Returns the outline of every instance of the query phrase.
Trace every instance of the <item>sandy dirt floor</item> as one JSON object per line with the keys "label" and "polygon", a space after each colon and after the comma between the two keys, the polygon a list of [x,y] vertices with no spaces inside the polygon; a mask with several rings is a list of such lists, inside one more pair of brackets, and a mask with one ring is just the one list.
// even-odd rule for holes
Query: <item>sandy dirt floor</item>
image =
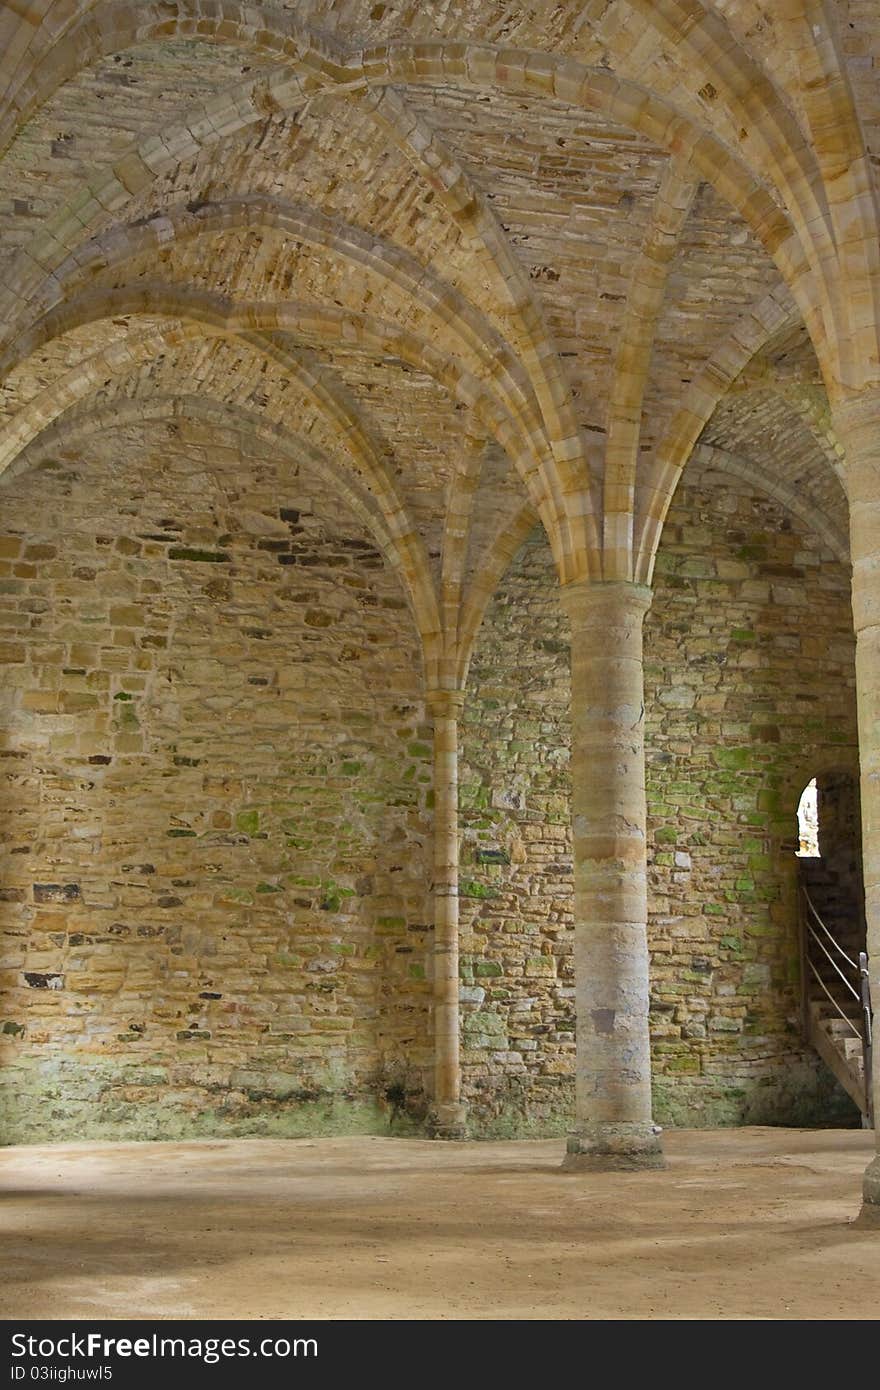
{"label": "sandy dirt floor", "polygon": [[2,1318],[344,1318],[367,1319],[872,1318],[880,1317],[880,1229],[856,1228],[861,1175],[874,1146],[870,1132],[753,1129],[667,1132],[668,1169],[660,1173],[573,1175],[560,1171],[560,1141],[450,1144],[380,1138],[221,1141],[157,1144],[89,1144],[0,1150],[3,1223]]}

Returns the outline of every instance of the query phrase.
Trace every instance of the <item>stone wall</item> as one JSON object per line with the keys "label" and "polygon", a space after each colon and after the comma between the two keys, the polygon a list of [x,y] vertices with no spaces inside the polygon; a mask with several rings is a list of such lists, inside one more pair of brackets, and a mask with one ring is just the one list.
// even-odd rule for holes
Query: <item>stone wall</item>
{"label": "stone wall", "polygon": [[719,475],[701,478],[695,467],[673,502],[657,566],[655,602],[646,627],[646,680],[649,831],[652,851],[653,1044],[657,1117],[675,1123],[808,1123],[855,1117],[853,1109],[811,1049],[803,1049],[799,1033],[796,918],[797,804],[807,780],[832,768],[858,775],[849,573],[775,504]]}
{"label": "stone wall", "polygon": [[[404,597],[362,527],[303,464],[217,428],[183,421],[109,433],[5,484],[0,563],[2,689],[2,1118],[4,1139],[411,1130],[423,1114],[430,1063],[430,878],[431,732],[424,715],[417,643]],[[653,1027],[657,1117],[668,1124],[851,1120],[854,1111],[798,1035],[794,888],[797,797],[811,775],[843,782],[857,769],[847,572],[767,500],[734,482],[689,471],[669,516],[646,633]],[[475,1135],[564,1133],[571,1117],[574,1040],[569,813],[568,637],[548,548],[537,533],[521,551],[490,607],[472,664],[462,751],[462,1028],[465,1087]]]}
{"label": "stone wall", "polygon": [[4,1140],[231,1133],[289,1133],[384,1128],[408,1087],[418,1093],[428,1056],[426,942],[431,764],[417,645],[406,601],[366,532],[307,467],[228,431],[180,420],[98,437],[4,486],[1,550],[2,755],[2,1132]]}
{"label": "stone wall", "polygon": [[566,1132],[573,1112],[574,988],[572,949],[572,866],[570,824],[570,702],[569,639],[549,550],[542,532],[536,532],[521,550],[489,608],[472,662],[464,720],[460,774],[461,876],[462,1061],[466,1096],[473,1106],[471,1122],[479,1132],[492,1135]]}
{"label": "stone wall", "polygon": [[[799,1035],[795,887],[796,808],[805,781],[829,768],[856,775],[857,761],[849,584],[846,570],[768,500],[728,478],[702,478],[691,468],[673,504],[658,561],[654,599],[645,635],[653,1046],[656,1115],[666,1124],[807,1123],[855,1118],[852,1106]],[[481,1133],[564,1132],[572,1109],[573,1005],[570,841],[568,831],[568,637],[547,545],[537,534],[521,552],[490,609],[473,662],[462,772],[465,896],[463,951],[465,1076]]]}

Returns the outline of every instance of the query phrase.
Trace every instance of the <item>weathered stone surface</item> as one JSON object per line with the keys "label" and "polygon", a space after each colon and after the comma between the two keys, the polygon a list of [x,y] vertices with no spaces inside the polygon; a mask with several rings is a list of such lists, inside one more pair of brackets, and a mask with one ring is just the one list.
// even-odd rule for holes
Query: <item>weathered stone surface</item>
{"label": "weathered stone surface", "polygon": [[[853,1117],[850,1103],[799,1037],[795,893],[796,806],[805,782],[828,768],[858,771],[847,573],[812,538],[791,528],[776,506],[758,493],[703,484],[697,469],[675,500],[659,558],[654,600],[645,625],[646,712],[653,1063],[656,1118],[674,1124],[807,1123]],[[568,1129],[572,1108],[574,1014],[571,954],[571,855],[568,830],[569,762],[567,628],[546,547],[533,539],[521,553],[489,610],[472,666],[473,696],[466,709],[462,779],[463,871],[485,895],[463,899],[462,974],[487,986],[485,1002],[463,995],[465,1093],[489,1134]],[[770,534],[778,557],[807,553],[806,606],[767,596],[760,602],[750,588],[762,562],[755,557],[719,591],[719,565]],[[473,1004],[504,1019],[519,1059],[513,1065],[469,1043]],[[524,849],[511,865],[479,862],[485,846]],[[758,719],[779,729],[779,741],[743,742]],[[691,690],[694,700],[672,707],[657,696],[676,687]],[[498,790],[517,792],[518,807],[499,810]],[[472,1032],[483,1041],[489,1033],[483,1024]]]}
{"label": "weathered stone surface", "polygon": [[[463,1114],[455,1052],[458,1035],[482,1040],[468,1060],[476,1124],[558,1124],[571,1059],[573,990],[585,1000],[604,941],[569,970],[569,886],[575,872],[583,921],[590,869],[620,857],[642,944],[647,867],[641,808],[600,748],[592,790],[577,757],[573,801],[608,831],[593,855],[579,826],[569,847],[564,725],[566,632],[505,629],[515,607],[530,624],[540,602],[498,582],[539,519],[561,584],[649,584],[670,502],[674,511],[659,559],[648,678],[657,1102],[709,1118],[738,1088],[768,1114],[791,1110],[780,1076],[791,985],[790,876],[781,849],[797,781],[826,753],[852,774],[851,644],[840,606],[851,538],[865,825],[879,824],[880,552],[877,533],[880,329],[876,168],[880,139],[876,5],[848,0],[818,24],[807,5],[702,4],[412,5],[355,0],[159,8],[72,2],[5,6],[0,19],[0,466],[11,505],[0,539],[1,666],[8,703],[9,883],[1,899],[14,927],[3,980],[15,997],[8,1047],[60,1047],[62,1037],[149,1049],[140,1007],[105,1038],[95,1019],[112,1000],[150,1001],[166,1040],[200,1058],[235,1048],[211,970],[228,966],[240,996],[255,970],[261,985],[239,1019],[250,1066],[258,1040],[296,1038],[329,1085],[392,1095],[391,1114],[423,1105],[428,1065],[453,1129]],[[456,883],[451,726],[433,761],[425,695],[460,693],[484,612],[493,595],[479,705],[468,711],[474,775],[462,783],[472,858]],[[868,943],[880,996],[880,848],[864,843]],[[482,1026],[458,1028],[456,907],[464,916],[464,975]],[[149,460],[124,426],[150,431],[170,416],[182,434]],[[675,496],[687,460],[702,469],[712,502]],[[21,1039],[17,995],[47,1018]],[[270,1044],[256,1070],[288,1074]],[[90,526],[67,503],[90,490]],[[435,893],[423,860],[433,836]]]}
{"label": "weathered stone surface", "polygon": [[[394,578],[379,568],[364,583],[357,553],[341,544],[358,531],[317,479],[253,448],[236,433],[181,426],[151,434],[111,434],[39,481],[23,480],[4,495],[6,525],[59,538],[52,566],[3,599],[0,627],[42,597],[51,600],[21,635],[29,657],[2,692],[4,751],[2,788],[6,983],[2,1081],[5,1138],[235,1133],[294,1133],[387,1127],[386,1088],[401,1081],[418,1110],[429,1053],[428,1008],[430,762],[419,737],[425,727],[418,659],[405,613],[383,607],[398,592]],[[209,566],[228,582],[222,597],[209,595],[202,565],[178,565],[159,541],[133,555],[123,543],[131,529],[156,532],[171,514],[183,539],[225,536],[231,559]],[[250,526],[239,515],[277,520],[297,509],[314,565],[296,578],[259,544],[265,524]],[[22,699],[31,689],[73,693],[92,688],[95,702],[37,713]],[[66,591],[71,574],[87,560],[95,577],[80,590]],[[309,612],[332,617],[315,641]],[[210,485],[192,479],[210,453]],[[112,467],[121,449],[129,461],[124,479]],[[280,678],[295,670],[300,678],[292,690]]]}
{"label": "weathered stone surface", "polygon": [[[292,604],[287,573],[214,495],[216,534],[235,534],[228,592],[212,598],[203,579],[167,565],[163,547],[133,557],[115,543],[107,518],[124,515],[107,462],[119,446],[108,440],[39,485],[47,530],[63,508],[67,535],[53,573],[5,601],[11,618],[37,593],[49,595],[89,553],[99,584],[51,605],[26,637],[32,659],[4,694],[7,750],[24,756],[5,760],[7,971],[4,1031],[9,1137],[72,1133],[306,1132],[309,1127],[388,1126],[387,1088],[401,1087],[396,1124],[423,1113],[430,1062],[430,752],[415,660],[394,679],[389,661],[406,660],[406,619],[370,601],[394,593],[393,580],[374,570],[366,588],[348,588],[338,571],[314,565]],[[794,813],[802,783],[828,766],[854,766],[851,638],[847,635],[846,573],[797,531],[784,543],[823,562],[809,568],[808,610],[750,596],[757,560],[708,606],[696,573],[678,582],[693,552],[686,528],[699,516],[701,557],[712,570],[748,537],[780,528],[774,505],[744,491],[733,514],[712,486],[692,486],[676,499],[646,633],[655,1106],[664,1122],[808,1121],[848,1112],[797,1037],[792,893]],[[571,940],[566,623],[545,547],[531,541],[504,582],[482,628],[463,717],[461,1039],[471,1133],[562,1133],[570,1126],[575,1035]],[[185,438],[122,437],[144,484],[142,531],[173,509],[180,528],[207,529],[206,500],[184,484],[201,436],[194,426]],[[302,495],[280,480],[277,462],[229,436],[211,434],[216,479],[232,478],[254,516]],[[142,616],[133,645],[114,634],[85,646],[72,636],[85,606],[122,589]],[[22,689],[100,679],[98,708],[36,717],[19,706]],[[340,553],[320,484],[309,477],[308,531],[315,558]],[[7,496],[9,522],[34,527],[34,490],[24,478]],[[49,1116],[29,1109],[50,1061],[59,1100]],[[314,643],[303,615],[320,601],[338,618]],[[679,685],[695,692],[692,706],[671,708],[653,694]],[[740,742],[758,718],[780,730],[779,742]],[[141,1065],[158,1067],[151,1088],[132,1101]],[[277,677],[300,670],[295,700]],[[168,646],[144,648],[141,635],[167,635]],[[221,692],[230,702],[219,718],[210,703]],[[761,653],[761,665],[739,665],[748,651]],[[166,476],[150,474],[160,447]],[[254,605],[273,618],[254,626]]]}

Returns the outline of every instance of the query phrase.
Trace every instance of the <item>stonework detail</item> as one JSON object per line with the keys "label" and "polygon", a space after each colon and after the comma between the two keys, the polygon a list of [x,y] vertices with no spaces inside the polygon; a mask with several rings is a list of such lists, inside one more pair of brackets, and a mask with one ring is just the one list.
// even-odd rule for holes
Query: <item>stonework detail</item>
{"label": "stonework detail", "polygon": [[688,486],[688,473],[673,504],[658,561],[655,604],[646,623],[646,682],[649,822],[653,849],[651,861],[655,1087],[660,1117],[680,1124],[689,1113],[711,1122],[806,1123],[851,1113],[843,1093],[831,1099],[829,1083],[800,1039],[797,999],[798,959],[795,894],[798,799],[809,777],[836,770],[857,776],[858,758],[848,572],[767,498],[726,488],[722,496],[711,479]]}
{"label": "stonework detail", "polygon": [[[654,1095],[659,1115],[703,1120],[832,1113],[791,1019],[792,799],[812,776],[852,787],[858,742],[864,846],[856,876],[874,991],[880,998],[880,542],[879,22],[876,1],[618,0],[549,6],[392,0],[45,1],[0,6],[0,579],[12,613],[0,639],[9,799],[7,907],[13,918],[6,1043],[23,1068],[31,1047],[91,1049],[87,1017],[102,1038],[86,1109],[125,1125],[98,1009],[68,1010],[72,989],[105,960],[107,1001],[126,998],[128,974],[105,920],[152,941],[134,995],[166,1012],[153,1040],[138,1008],[118,1023],[117,1042],[156,1074],[181,1125],[206,1112],[202,1081],[236,1095],[234,1124],[293,1123],[253,1078],[257,1040],[284,1034],[317,1096],[358,1108],[357,1124],[422,1122],[453,1138],[470,1103],[472,1129],[561,1125],[571,1061],[571,993],[578,999],[577,1124],[634,1125],[650,1145],[645,898],[653,893]],[[223,989],[157,985],[161,952],[204,974],[224,926],[258,963],[260,1009],[238,1012],[248,1065],[237,1067]],[[545,635],[536,629],[549,577],[520,592],[536,551],[514,557],[539,526],[560,592],[579,596],[570,669],[554,590]],[[645,638],[618,612],[603,629],[585,614],[613,593],[658,592]],[[460,760],[465,851],[480,857],[456,864],[455,795]],[[437,692],[466,693],[460,719],[432,718]],[[22,1014],[38,1006],[59,1023],[37,1045]],[[572,779],[566,783],[563,703],[571,697]],[[322,965],[283,944],[298,923]],[[184,1071],[156,1060],[173,1031]],[[575,962],[567,955],[573,878]],[[646,840],[643,733],[649,754]]]}
{"label": "stonework detail", "polygon": [[369,537],[338,505],[322,480],[295,459],[259,451],[238,433],[178,421],[155,433],[113,432],[75,453],[57,455],[5,492],[2,570],[3,742],[3,1130],[5,1139],[312,1132],[405,1125],[411,1091],[421,1097],[429,1052],[431,734],[408,606]]}
{"label": "stonework detail", "polygon": [[[800,1038],[794,892],[798,797],[809,775],[832,769],[857,771],[851,630],[847,572],[767,498],[694,473],[676,497],[659,559],[653,604],[645,622],[646,723],[653,1065],[656,1119],[666,1123],[808,1123],[853,1118],[850,1103]],[[473,663],[462,767],[463,881],[463,1028],[466,1088],[491,1134],[568,1129],[572,1108],[574,1021],[571,921],[568,630],[545,545],[533,538],[521,553],[489,611]]]}
{"label": "stonework detail", "polygon": [[[54,456],[7,488],[2,546],[4,698],[3,1085],[6,1138],[334,1131],[353,1127],[401,1133],[424,1118],[432,1089],[432,731],[407,604],[379,555],[308,467],[253,447],[240,433],[175,420],[156,439],[133,428]],[[694,468],[671,510],[645,633],[653,1075],[657,1119],[682,1124],[850,1120],[849,1104],[799,1039],[793,902],[797,798],[805,781],[857,770],[846,571],[768,499]],[[535,535],[521,551],[491,604],[477,644],[461,718],[460,1004],[464,1090],[473,1135],[563,1134],[571,1125],[575,1039],[570,818],[569,635],[546,543]],[[826,854],[852,853],[853,808],[826,822]]]}

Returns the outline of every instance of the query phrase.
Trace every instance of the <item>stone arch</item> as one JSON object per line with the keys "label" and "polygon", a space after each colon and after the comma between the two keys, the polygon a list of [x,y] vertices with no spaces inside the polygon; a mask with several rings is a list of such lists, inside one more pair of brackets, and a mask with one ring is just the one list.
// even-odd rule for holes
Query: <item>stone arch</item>
{"label": "stone arch", "polygon": [[45,452],[84,439],[114,423],[122,428],[133,424],[184,419],[194,415],[210,423],[243,423],[262,440],[280,448],[287,455],[302,454],[313,467],[332,480],[334,488],[376,540],[377,545],[392,569],[400,569],[400,558],[380,515],[376,514],[367,495],[360,492],[355,479],[345,476],[345,470],[333,465],[332,459],[306,436],[286,431],[279,423],[245,408],[236,401],[203,394],[160,395],[145,392],[139,395],[116,398],[101,405],[88,401],[84,405],[70,409],[38,435],[0,476],[0,485],[27,472]]}
{"label": "stone arch", "polygon": [[820,509],[816,504],[785,481],[768,476],[747,460],[729,451],[706,444],[698,444],[690,457],[710,463],[757,488],[776,501],[792,515],[798,518],[826,544],[838,561],[845,565],[849,564],[849,538]]}
{"label": "stone arch", "polygon": [[[184,1041],[174,1031],[174,1009],[212,1012],[218,1049],[240,1067],[238,1018],[226,1008],[237,991],[265,1002],[316,983],[306,962],[295,986],[285,988],[283,971],[298,969],[296,947],[302,938],[318,940],[345,975],[352,942],[357,942],[354,985],[365,986],[362,1028],[353,1050],[369,1061],[361,1080],[381,1125],[383,1046],[396,1053],[394,1028],[387,1028],[388,1002],[399,988],[418,1022],[414,1068],[429,1047],[423,984],[407,986],[409,959],[424,969],[426,947],[415,931],[405,939],[416,950],[405,962],[383,936],[376,917],[383,912],[409,911],[414,922],[424,923],[430,874],[422,853],[429,836],[427,770],[423,749],[409,757],[399,737],[399,725],[423,723],[423,679],[415,625],[393,574],[385,573],[369,534],[346,513],[337,520],[330,486],[315,492],[305,466],[298,481],[282,455],[293,443],[259,418],[246,420],[232,401],[151,400],[148,396],[105,403],[77,420],[59,421],[58,443],[72,445],[61,467],[35,474],[2,503],[15,534],[58,539],[58,576],[67,578],[66,595],[54,606],[59,633],[101,605],[106,621],[86,632],[93,656],[78,655],[99,695],[71,697],[57,708],[26,701],[27,675],[17,672],[12,745],[45,750],[40,775],[77,776],[84,796],[89,786],[87,817],[99,827],[109,862],[132,862],[122,873],[132,882],[143,859],[155,865],[145,887],[188,899],[179,912],[136,894],[142,910],[93,916],[78,956],[89,958],[92,935],[121,963],[139,971],[146,992],[132,1018],[146,1023],[148,1048]],[[114,1039],[114,1000],[79,986],[89,965],[69,963],[66,999],[96,1026],[66,1055],[62,1039],[54,1050],[72,1120],[77,1110],[77,1063],[95,1069],[104,1034]],[[286,1089],[277,1098],[279,1112],[312,1081],[310,1057],[320,1071],[321,1039],[299,1050],[282,1017],[270,1032],[253,1017],[252,1056],[280,1058]],[[260,542],[301,519],[329,521],[309,544],[307,525],[300,544],[315,564],[314,556],[336,559],[350,538],[365,535],[341,569],[289,569]],[[148,429],[114,437],[98,448],[76,446],[76,428],[91,434],[109,420],[192,419],[173,471],[165,475],[166,433]],[[186,918],[194,955],[202,957],[168,1014],[152,1010],[168,998],[168,959],[162,948],[165,922],[172,947],[176,920]],[[229,530],[232,565],[209,564],[204,553],[169,555],[167,546],[138,534],[183,523],[183,544],[212,548],[209,538],[189,528],[203,528],[218,502],[214,539]],[[73,834],[65,850],[65,877],[81,884],[82,899],[91,914],[102,875],[92,845]],[[241,930],[244,962],[250,952],[275,942],[267,969],[235,982],[221,934]],[[328,850],[290,840],[310,838],[302,787],[335,782],[319,837]],[[204,1096],[208,1105],[235,1106],[244,1099],[235,1077],[215,1069]],[[154,525],[138,524],[126,511],[132,496],[122,463],[130,443],[137,472],[136,496]],[[307,610],[339,599],[340,625],[327,631]],[[142,726],[145,756],[125,738],[123,715],[135,713]],[[175,891],[170,876],[186,877],[169,862],[198,864],[199,883]],[[151,621],[141,623],[116,609],[123,601],[151,608]],[[219,437],[199,426],[198,412],[237,433]],[[230,579],[233,593],[203,597],[203,586]],[[115,631],[121,624],[150,630],[149,642]],[[230,688],[198,664],[220,660]],[[98,582],[73,571],[97,558]],[[412,789],[404,773],[418,772],[417,797],[405,801]],[[162,1133],[145,1115],[141,1137]],[[365,524],[376,507],[357,497]],[[354,652],[338,663],[339,638]],[[67,690],[86,675],[67,671]],[[318,467],[324,462],[315,448],[303,447]],[[83,808],[82,798],[72,808],[68,829]],[[364,755],[363,772],[344,760]],[[253,519],[272,515],[274,532]],[[72,495],[65,475],[80,475]],[[334,1105],[332,1071],[324,1085]]]}
{"label": "stone arch", "polygon": [[222,334],[289,332],[325,335],[329,343],[341,339],[344,344],[363,347],[364,351],[389,353],[434,378],[461,403],[473,411],[481,426],[500,444],[516,466],[535,507],[546,515],[546,502],[536,461],[534,421],[503,409],[506,400],[498,402],[466,364],[410,330],[357,311],[308,303],[253,304],[189,289],[179,284],[150,282],[125,289],[87,292],[46,315],[17,343],[18,359],[6,358],[7,371],[17,370],[24,358],[57,337],[85,325],[120,316],[143,314],[191,321]]}
{"label": "stone arch", "polygon": [[453,74],[457,84],[485,91],[501,90],[524,96],[550,96],[578,107],[602,113],[651,139],[658,146],[687,159],[700,176],[739,212],[774,261],[795,297],[820,353],[832,335],[835,309],[839,296],[823,258],[814,249],[808,234],[802,244],[803,221],[794,224],[743,162],[711,132],[700,128],[664,99],[609,70],[590,68],[571,59],[521,50],[500,50],[485,44],[439,43],[432,45],[389,44],[369,50],[365,59],[372,81],[397,81],[413,85],[448,82]]}
{"label": "stone arch", "polygon": [[485,555],[479,578],[473,585],[464,605],[459,632],[457,679],[461,687],[465,685],[475,645],[486,610],[502,579],[521,546],[538,523],[538,518],[531,506],[525,505],[511,518],[504,519]]}
{"label": "stone arch", "polygon": [[665,517],[684,468],[702,430],[709,420],[717,404],[743,369],[777,333],[798,323],[786,296],[772,291],[745,312],[690,384],[655,453],[650,473],[637,492],[638,512],[636,546],[636,575],[644,582],[650,582]]}
{"label": "stone arch", "polygon": [[[409,583],[429,661],[435,659],[441,629],[436,598],[422,543],[413,529],[377,446],[350,411],[347,402],[331,386],[328,392],[326,371],[319,374],[260,334],[247,334],[241,339],[266,357],[281,361],[336,429],[342,449],[372,482],[372,488],[400,554],[403,569]],[[56,385],[35,399],[4,431],[0,429],[0,460],[7,464],[37,433],[71,405],[87,396],[105,375],[123,375],[139,362],[146,362],[164,346],[173,346],[204,334],[204,328],[197,325],[188,326],[173,322],[169,327],[147,333],[135,342],[114,344],[66,374]]]}
{"label": "stone arch", "polygon": [[[527,446],[516,451],[520,470],[528,457],[524,481],[544,514],[559,555],[570,565],[584,562],[581,550],[573,554],[564,539],[564,507],[555,478],[551,447],[527,377],[505,348],[479,320],[475,310],[450,288],[435,281],[418,260],[354,227],[343,227],[313,210],[252,196],[198,209],[177,209],[133,228],[117,228],[70,261],[71,278],[65,289],[79,288],[86,280],[90,263],[103,270],[152,245],[166,245],[172,236],[184,238],[239,227],[264,227],[284,230],[313,245],[324,246],[371,268],[419,302],[427,298],[437,322],[448,328],[472,361],[482,386],[487,379],[517,423]],[[594,541],[586,549],[586,564],[596,565],[597,530],[589,508],[582,519]],[[65,271],[62,266],[49,283],[52,299],[57,302]],[[34,327],[24,341],[30,349],[49,328]],[[541,490],[537,495],[529,480],[536,468]],[[66,306],[55,309],[59,325],[65,322]],[[16,360],[9,352],[5,360],[7,368]],[[134,303],[142,291],[131,290]]]}

